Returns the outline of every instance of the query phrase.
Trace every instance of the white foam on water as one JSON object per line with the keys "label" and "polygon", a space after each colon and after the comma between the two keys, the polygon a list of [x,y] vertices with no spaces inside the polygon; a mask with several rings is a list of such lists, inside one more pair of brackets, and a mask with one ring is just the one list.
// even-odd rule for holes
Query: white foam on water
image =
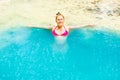
{"label": "white foam on water", "polygon": [[11,44],[14,44],[21,45],[25,43],[30,35],[30,31],[27,29],[23,30],[25,29],[12,29],[14,30],[6,31],[0,34],[1,35],[0,40],[0,48],[2,48]]}

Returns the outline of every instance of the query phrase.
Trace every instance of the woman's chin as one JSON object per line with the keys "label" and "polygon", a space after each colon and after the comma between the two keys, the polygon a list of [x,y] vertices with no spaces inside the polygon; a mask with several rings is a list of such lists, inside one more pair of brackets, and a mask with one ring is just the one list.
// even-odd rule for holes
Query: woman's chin
{"label": "woman's chin", "polygon": [[63,27],[63,24],[59,24],[58,26]]}

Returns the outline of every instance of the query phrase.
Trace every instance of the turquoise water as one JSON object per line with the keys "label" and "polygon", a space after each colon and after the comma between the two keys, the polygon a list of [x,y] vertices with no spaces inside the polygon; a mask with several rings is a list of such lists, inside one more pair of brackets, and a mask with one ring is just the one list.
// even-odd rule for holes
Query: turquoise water
{"label": "turquoise water", "polygon": [[[79,29],[75,30],[71,30],[69,35],[66,40],[67,41],[61,40],[57,40],[52,35],[50,30],[39,28],[31,28],[23,27],[21,28],[17,28],[9,29],[5,31],[0,33],[0,80],[120,80],[120,36],[119,36],[114,33],[103,30],[99,30],[84,28]],[[58,43],[61,41],[63,43]]]}

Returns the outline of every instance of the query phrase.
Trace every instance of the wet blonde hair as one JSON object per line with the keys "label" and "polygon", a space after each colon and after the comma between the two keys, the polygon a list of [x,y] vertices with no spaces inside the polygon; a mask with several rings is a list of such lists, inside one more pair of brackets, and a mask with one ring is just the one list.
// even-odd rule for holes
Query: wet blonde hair
{"label": "wet blonde hair", "polygon": [[57,13],[56,14],[56,15],[55,19],[56,21],[58,16],[62,16],[64,20],[64,15],[59,12]]}

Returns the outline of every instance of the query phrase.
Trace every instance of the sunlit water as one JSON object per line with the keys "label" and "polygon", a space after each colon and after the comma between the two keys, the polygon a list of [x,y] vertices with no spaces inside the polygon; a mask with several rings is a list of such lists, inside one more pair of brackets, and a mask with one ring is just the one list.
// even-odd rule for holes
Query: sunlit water
{"label": "sunlit water", "polygon": [[0,80],[120,80],[120,51],[120,37],[114,33],[103,30],[99,30],[88,28],[82,28],[74,30],[71,30],[68,37],[67,37],[65,41],[57,39],[52,35],[50,30],[39,28],[34,28],[20,27],[22,28],[17,28],[9,29],[5,31],[0,33]]}

